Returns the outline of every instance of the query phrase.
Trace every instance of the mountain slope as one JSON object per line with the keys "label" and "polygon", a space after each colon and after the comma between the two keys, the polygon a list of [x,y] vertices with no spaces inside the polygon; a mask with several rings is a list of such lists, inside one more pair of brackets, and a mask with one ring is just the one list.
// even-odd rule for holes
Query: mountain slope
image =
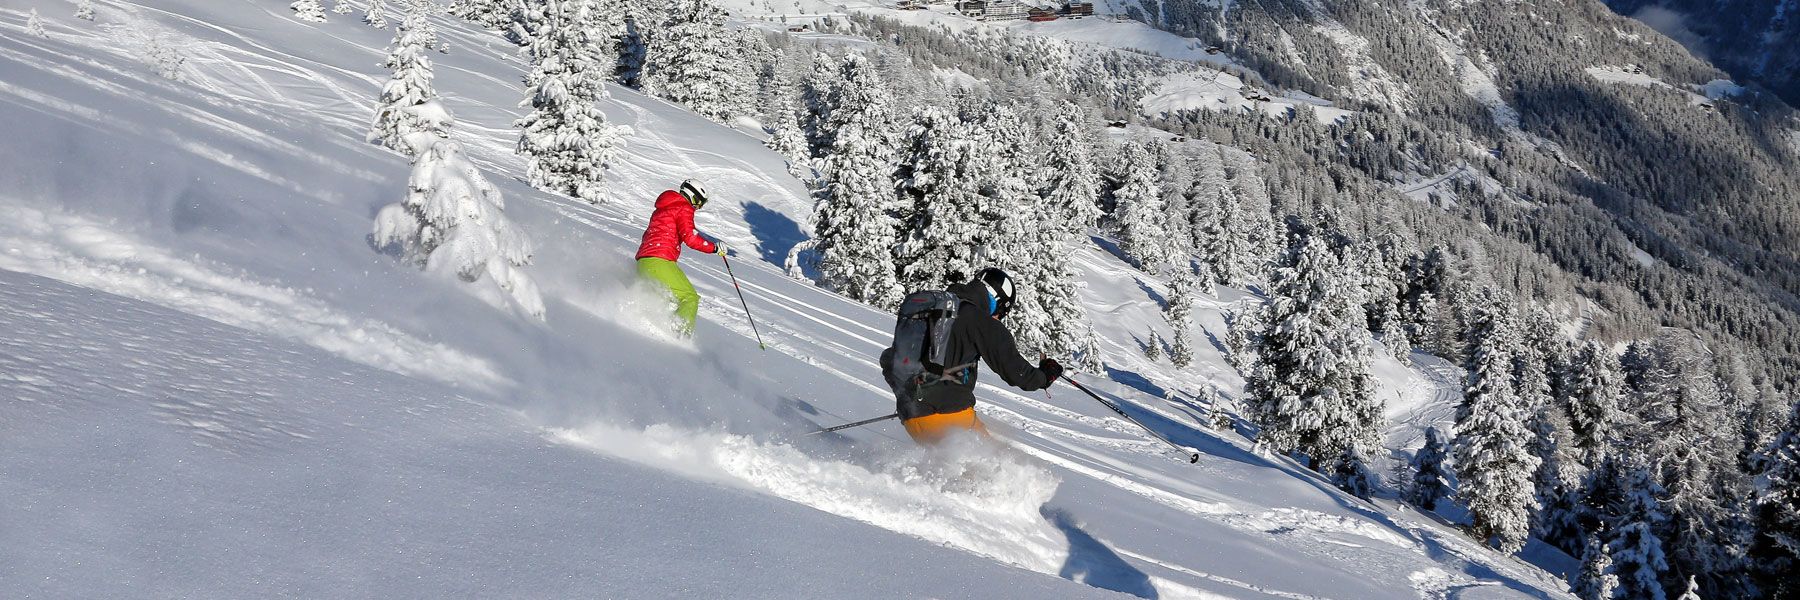
{"label": "mountain slope", "polygon": [[[1167,290],[1096,247],[1077,255],[1110,357],[1109,380],[1095,384],[1157,430],[1204,453],[1192,467],[1097,404],[1062,388],[1047,396],[983,387],[983,415],[1014,450],[919,451],[890,422],[827,437],[803,432],[892,410],[872,358],[886,344],[891,317],[785,276],[779,267],[811,210],[803,189],[754,137],[621,89],[602,109],[635,132],[610,180],[615,199],[598,207],[528,189],[512,147],[521,68],[499,37],[443,19],[437,86],[459,119],[455,135],[509,197],[508,213],[539,245],[530,271],[545,292],[547,316],[540,324],[461,283],[430,278],[368,247],[374,211],[401,196],[406,160],[361,141],[388,34],[340,17],[317,27],[292,20],[284,4],[183,1],[102,6],[99,24],[51,18],[49,39],[20,35],[21,10],[0,8],[0,120],[20,125],[0,146],[1,343],[0,484],[29,499],[0,509],[11,544],[0,561],[0,587],[8,597],[112,595],[540,595],[1077,597],[1115,591],[1149,597],[1269,597],[1558,596],[1563,584],[1534,566],[1484,550],[1436,517],[1348,497],[1287,459],[1256,454],[1242,434],[1200,428],[1206,386],[1238,387],[1217,347],[1202,348],[1202,367],[1181,372],[1137,358],[1134,337],[1160,324],[1157,299]],[[717,197],[698,225],[743,252],[735,269],[770,351],[759,351],[721,264],[691,253],[683,262],[705,299],[696,342],[672,341],[662,332],[660,300],[636,287],[629,260],[654,193],[693,173],[709,177]],[[1384,360],[1384,393],[1423,406],[1446,384]],[[169,81],[144,62],[146,38],[187,58]],[[1200,334],[1221,338],[1226,293],[1203,299]],[[24,3],[50,15],[57,2]]]}

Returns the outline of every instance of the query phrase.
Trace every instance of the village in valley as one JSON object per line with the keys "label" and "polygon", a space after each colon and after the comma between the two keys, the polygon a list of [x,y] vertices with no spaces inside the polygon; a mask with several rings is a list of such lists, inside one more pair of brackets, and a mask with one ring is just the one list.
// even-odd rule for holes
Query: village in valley
{"label": "village in valley", "polygon": [[[1037,7],[1014,0],[958,0],[952,3],[954,9],[962,15],[984,21],[1028,20],[1037,22],[1050,21],[1060,18],[1078,18],[1095,15],[1092,2],[1071,1],[1062,3],[1058,8]],[[894,7],[901,10],[924,10],[930,5],[939,3],[932,0],[898,0]]]}

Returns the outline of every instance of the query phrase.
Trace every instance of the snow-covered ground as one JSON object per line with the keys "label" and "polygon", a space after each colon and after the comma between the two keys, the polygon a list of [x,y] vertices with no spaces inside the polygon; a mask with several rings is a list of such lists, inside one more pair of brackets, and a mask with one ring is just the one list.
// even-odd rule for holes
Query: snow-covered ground
{"label": "snow-covered ground", "polygon": [[1315,118],[1319,123],[1330,124],[1348,115],[1351,111],[1335,108],[1327,102],[1311,98],[1271,97],[1267,92],[1249,87],[1238,77],[1222,71],[1202,69],[1196,71],[1173,74],[1162,78],[1155,92],[1140,101],[1141,112],[1150,117],[1187,110],[1205,110],[1225,112],[1260,111],[1276,117],[1286,117],[1300,105],[1305,105],[1312,110]]}
{"label": "snow-covered ground", "polygon": [[1713,100],[1735,95],[1743,89],[1728,80],[1715,80],[1703,86],[1696,86],[1702,93],[1683,90],[1660,79],[1644,73],[1641,68],[1633,66],[1598,66],[1585,68],[1586,72],[1600,82],[1673,90],[1687,95],[1689,105],[1710,107]]}
{"label": "snow-covered ground", "polygon": [[[610,178],[614,198],[598,206],[529,189],[512,149],[522,67],[498,37],[440,18],[450,54],[437,56],[437,87],[459,119],[454,135],[508,197],[507,215],[535,239],[533,274],[547,302],[544,322],[524,317],[462,283],[430,277],[369,247],[371,218],[403,193],[406,159],[363,141],[389,35],[337,14],[320,26],[293,21],[285,2],[222,3],[205,0],[101,3],[98,23],[73,20],[61,0],[15,0],[0,10],[0,241],[0,533],[0,597],[249,596],[1100,597],[1266,598],[1561,597],[1562,583],[1533,565],[1483,549],[1438,517],[1348,496],[1287,459],[1254,453],[1243,433],[1200,426],[1215,397],[1234,398],[1242,383],[1222,358],[1222,309],[1245,294],[1231,289],[1198,299],[1198,363],[1184,370],[1142,359],[1137,341],[1163,325],[1158,306],[1167,289],[1095,245],[1076,254],[1110,366],[1092,385],[1158,431],[1203,453],[1191,466],[1103,407],[1067,388],[1032,395],[984,386],[981,413],[1007,448],[916,449],[891,421],[824,437],[803,432],[892,410],[873,358],[888,340],[891,317],[781,274],[811,208],[803,189],[753,137],[624,89],[602,108],[635,132]],[[660,300],[636,287],[630,259],[654,194],[691,174],[709,178],[715,196],[698,225],[740,252],[734,267],[769,350],[759,350],[721,263],[692,253],[682,261],[705,299],[695,342],[663,335]],[[1444,423],[1457,374],[1427,356],[1377,362],[1396,450],[1417,444],[1418,428]],[[146,46],[187,58],[166,79]],[[26,9],[46,15],[48,39],[24,34]],[[1559,571],[1571,565],[1528,549],[1527,558]]]}

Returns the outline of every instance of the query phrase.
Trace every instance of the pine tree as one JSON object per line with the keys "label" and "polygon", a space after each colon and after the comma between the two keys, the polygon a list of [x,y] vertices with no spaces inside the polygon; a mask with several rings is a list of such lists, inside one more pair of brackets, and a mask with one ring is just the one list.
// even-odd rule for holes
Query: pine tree
{"label": "pine tree", "polygon": [[1091,127],[1084,107],[1069,105],[1060,111],[1044,138],[1044,171],[1038,179],[1043,184],[1038,190],[1039,235],[1045,238],[1047,253],[1035,260],[1042,266],[1040,277],[1031,283],[1045,313],[1045,354],[1061,358],[1074,357],[1076,366],[1086,372],[1097,373],[1101,367],[1098,343],[1085,308],[1078,297],[1079,283],[1070,262],[1072,248],[1087,241],[1088,231],[1097,224],[1100,212],[1097,200],[1100,184],[1084,134]]}
{"label": "pine tree", "polygon": [[600,11],[593,0],[550,0],[544,3],[544,20],[527,48],[533,67],[525,82],[533,90],[528,102],[533,111],[514,123],[522,131],[517,151],[528,159],[527,174],[533,186],[554,193],[562,193],[596,203],[605,197],[603,176],[629,128],[611,126],[596,104],[608,96],[603,84],[613,62],[611,45],[618,28],[617,15]]}
{"label": "pine tree", "polygon": [[1297,225],[1291,227],[1290,244],[1269,283],[1270,298],[1258,320],[1264,329],[1255,341],[1258,358],[1245,379],[1252,420],[1261,428],[1257,442],[1277,452],[1305,454],[1312,469],[1322,472],[1336,471],[1334,463],[1349,453],[1373,447],[1381,410],[1368,369],[1368,338],[1362,324],[1361,301],[1347,281],[1340,260],[1327,244],[1328,232],[1313,232]]}
{"label": "pine tree", "polygon": [[1166,233],[1163,226],[1166,217],[1162,200],[1162,191],[1152,154],[1145,146],[1127,141],[1123,148],[1121,166],[1121,185],[1113,193],[1116,203],[1114,216],[1119,234],[1120,249],[1141,269],[1153,272],[1168,259],[1166,252]]}
{"label": "pine tree", "polygon": [[386,8],[384,4],[384,0],[370,0],[370,4],[363,18],[364,23],[376,28],[383,29],[388,28],[388,23],[386,15]]}
{"label": "pine tree", "polygon": [[490,29],[505,26],[510,16],[510,8],[508,4],[519,0],[456,0],[450,7],[450,13],[454,16],[464,19]]}
{"label": "pine tree", "polygon": [[801,102],[800,91],[804,85],[804,66],[803,59],[810,60],[810,56],[799,49],[790,47],[778,61],[769,100],[767,104],[768,113],[763,117],[770,125],[771,135],[765,146],[779,154],[788,161],[790,172],[804,180],[806,175],[804,167],[812,157],[807,142],[806,133],[801,123]]}
{"label": "pine tree", "polygon": [[502,196],[466,157],[460,145],[450,140],[437,140],[415,160],[404,201],[384,207],[376,217],[372,236],[379,247],[396,249],[427,271],[453,274],[465,282],[475,283],[485,276],[523,312],[541,320],[545,309],[534,281],[519,268],[530,263],[533,247],[526,235],[503,215],[504,203]]}
{"label": "pine tree", "polygon": [[1586,538],[1585,550],[1582,555],[1582,569],[1574,583],[1572,591],[1583,600],[1613,600],[1618,597],[1619,583],[1617,576],[1613,574],[1612,561],[1605,544],[1598,535],[1591,535]]}
{"label": "pine tree", "polygon": [[1362,257],[1360,273],[1366,293],[1365,311],[1368,316],[1367,327],[1371,333],[1381,339],[1392,356],[1403,359],[1410,354],[1412,342],[1408,336],[1400,311],[1401,293],[1405,278],[1404,262],[1411,250],[1400,235],[1390,231],[1360,244],[1357,253]]}
{"label": "pine tree", "polygon": [[378,100],[375,119],[367,136],[367,141],[376,142],[409,155],[416,155],[437,139],[445,138],[452,121],[449,110],[440,104],[432,84],[433,72],[429,55],[431,29],[422,8],[415,6],[397,30],[384,66],[392,71],[392,77],[383,87]]}
{"label": "pine tree", "polygon": [[1687,584],[1684,593],[1677,600],[1703,600],[1699,592],[1699,586],[1694,576],[1690,575],[1687,579]]}
{"label": "pine tree", "polygon": [[323,7],[320,5],[318,0],[296,0],[290,4],[290,8],[294,11],[296,19],[303,21],[318,23],[325,22],[326,18]]}
{"label": "pine tree", "polygon": [[520,46],[529,46],[539,37],[540,31],[544,26],[556,0],[510,0],[508,15],[501,27],[503,35],[508,41]]}
{"label": "pine tree", "polygon": [[78,19],[92,21],[96,20],[96,14],[91,0],[78,0],[76,12],[74,16]]}
{"label": "pine tree", "polygon": [[29,10],[26,26],[28,34],[37,36],[43,38],[49,37],[42,21],[36,9],[34,8]]}
{"label": "pine tree", "polygon": [[823,284],[852,298],[884,309],[897,305],[903,292],[896,278],[894,250],[899,221],[893,216],[894,160],[890,97],[866,58],[852,53],[839,65],[839,83],[820,101],[830,108],[819,125],[825,145],[820,165],[825,184],[815,192],[816,200],[812,222],[813,238]]}
{"label": "pine tree", "polygon": [[1757,585],[1771,598],[1800,597],[1800,582],[1792,576],[1800,567],[1800,402],[1791,407],[1786,426],[1762,451],[1752,458],[1750,466],[1754,476],[1754,517],[1756,535],[1748,551]]}
{"label": "pine tree", "polygon": [[1173,332],[1172,347],[1170,353],[1171,364],[1179,368],[1186,368],[1193,361],[1193,350],[1190,339],[1192,304],[1196,283],[1192,270],[1185,268],[1175,268],[1170,281],[1169,299],[1163,312],[1165,320]]}
{"label": "pine tree", "polygon": [[988,232],[985,207],[988,199],[981,194],[979,175],[973,171],[981,159],[977,158],[972,128],[944,109],[928,107],[916,111],[895,171],[899,210],[903,220],[904,239],[896,251],[899,284],[906,289],[937,289],[951,282],[948,274],[971,275],[982,266],[976,254]]}
{"label": "pine tree", "polygon": [[1256,160],[1247,153],[1226,150],[1224,146],[1217,146],[1225,163],[1231,197],[1236,200],[1236,207],[1222,222],[1226,224],[1225,230],[1241,250],[1231,262],[1228,275],[1232,285],[1240,285],[1257,277],[1280,249],[1281,240],[1280,229],[1272,217],[1272,202],[1267,184],[1259,174]]}
{"label": "pine tree", "polygon": [[1145,358],[1153,362],[1159,362],[1163,355],[1163,342],[1158,332],[1152,329],[1149,334],[1147,342],[1143,352]]}
{"label": "pine tree", "polygon": [[747,91],[741,79],[747,75],[748,65],[742,63],[733,38],[725,31],[725,11],[707,0],[677,0],[670,8],[666,21],[646,34],[641,86],[646,93],[687,107],[694,112],[716,121],[724,122],[734,118],[741,94]]}
{"label": "pine tree", "polygon": [[1444,441],[1437,427],[1427,428],[1425,445],[1415,454],[1412,460],[1413,471],[1412,480],[1407,488],[1407,501],[1426,511],[1435,510],[1438,499],[1446,495],[1448,491],[1448,484],[1445,478],[1443,463],[1446,450]]}
{"label": "pine tree", "polygon": [[1617,597],[1652,600],[1662,600],[1667,598],[1660,577],[1669,569],[1661,542],[1655,532],[1665,524],[1667,517],[1662,511],[1660,497],[1663,491],[1650,475],[1648,467],[1636,466],[1625,469],[1623,485],[1624,495],[1617,520],[1619,524],[1606,548],[1613,561],[1609,571],[1618,581]]}
{"label": "pine tree", "polygon": [[1611,436],[1618,409],[1618,401],[1621,388],[1618,359],[1598,342],[1588,341],[1571,360],[1567,386],[1569,391],[1569,419],[1575,447],[1579,450],[1582,463],[1592,468],[1598,464]]}
{"label": "pine tree", "polygon": [[348,14],[352,12],[352,8],[350,5],[349,0],[335,0],[333,7],[332,12],[338,14]]}
{"label": "pine tree", "polygon": [[1525,427],[1529,413],[1514,385],[1514,352],[1520,343],[1512,308],[1501,300],[1483,308],[1477,313],[1471,330],[1467,389],[1457,412],[1454,445],[1460,496],[1472,516],[1471,530],[1480,540],[1496,542],[1502,551],[1512,553],[1522,548],[1529,532],[1530,512],[1534,505],[1532,478],[1540,460],[1529,451],[1528,442],[1533,436]]}

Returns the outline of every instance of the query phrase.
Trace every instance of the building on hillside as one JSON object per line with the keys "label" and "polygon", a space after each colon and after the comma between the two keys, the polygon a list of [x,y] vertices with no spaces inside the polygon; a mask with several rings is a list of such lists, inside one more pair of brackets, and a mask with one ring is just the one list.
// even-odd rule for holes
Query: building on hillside
{"label": "building on hillside", "polygon": [[1024,19],[1029,16],[1030,7],[1013,0],[960,0],[955,6],[958,12],[964,15],[986,21],[999,21]]}
{"label": "building on hillside", "polygon": [[1073,18],[1077,18],[1085,16],[1092,16],[1094,13],[1093,3],[1089,2],[1073,1],[1064,5],[1061,11],[1063,15]]}

